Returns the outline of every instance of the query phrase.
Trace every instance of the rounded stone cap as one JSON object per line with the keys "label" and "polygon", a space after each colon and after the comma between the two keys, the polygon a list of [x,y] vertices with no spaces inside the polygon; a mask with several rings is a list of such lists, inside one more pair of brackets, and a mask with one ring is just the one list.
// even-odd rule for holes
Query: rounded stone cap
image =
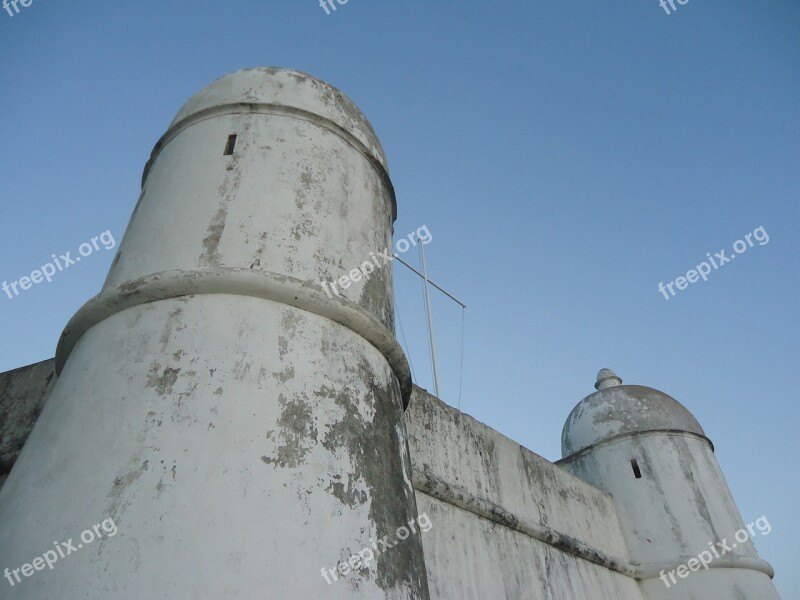
{"label": "rounded stone cap", "polygon": [[297,114],[301,119],[304,115],[314,115],[337,126],[358,140],[375,160],[388,172],[387,160],[380,143],[371,125],[354,103],[336,88],[310,75],[290,69],[274,67],[256,67],[233,72],[216,80],[192,96],[179,111],[169,129],[188,118],[201,112],[228,105],[273,105]]}
{"label": "rounded stone cap", "polygon": [[598,390],[606,389],[608,387],[617,386],[622,384],[622,379],[617,376],[611,369],[603,368],[598,373],[596,382],[594,387]]}
{"label": "rounded stone cap", "polygon": [[562,456],[566,457],[596,444],[624,434],[657,431],[673,431],[688,432],[705,437],[705,433],[697,420],[683,405],[665,393],[649,387],[636,385],[621,385],[622,381],[612,371],[605,369],[598,374],[598,384],[611,384],[584,398],[571,412],[562,431]]}

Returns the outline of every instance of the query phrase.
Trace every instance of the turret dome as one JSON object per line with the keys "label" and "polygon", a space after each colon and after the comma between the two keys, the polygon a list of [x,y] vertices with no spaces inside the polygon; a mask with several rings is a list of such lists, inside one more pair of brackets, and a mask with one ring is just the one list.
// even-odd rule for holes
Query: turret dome
{"label": "turret dome", "polygon": [[665,393],[649,387],[636,385],[622,385],[622,381],[611,369],[602,369],[598,374],[596,386],[598,391],[581,400],[569,415],[562,433],[562,455],[566,457],[589,447],[622,435],[657,431],[687,432],[705,437],[705,433],[697,420],[683,405]]}

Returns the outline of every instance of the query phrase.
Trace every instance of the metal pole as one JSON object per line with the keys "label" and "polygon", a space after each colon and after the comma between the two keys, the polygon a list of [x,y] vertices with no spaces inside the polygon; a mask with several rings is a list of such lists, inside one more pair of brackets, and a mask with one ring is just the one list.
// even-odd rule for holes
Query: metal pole
{"label": "metal pole", "polygon": [[424,244],[420,243],[419,246],[421,258],[422,269],[423,273],[425,302],[431,351],[434,385],[434,395],[440,399],[439,389],[438,370],[436,358],[435,339],[432,321],[432,314],[430,304],[427,272],[424,252],[423,248]]}

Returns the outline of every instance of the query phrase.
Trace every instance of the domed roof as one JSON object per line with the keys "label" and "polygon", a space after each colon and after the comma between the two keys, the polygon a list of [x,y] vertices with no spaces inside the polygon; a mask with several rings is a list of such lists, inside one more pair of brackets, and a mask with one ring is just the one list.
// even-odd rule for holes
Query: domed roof
{"label": "domed roof", "polygon": [[336,88],[310,75],[290,69],[271,67],[258,67],[233,72],[218,79],[192,96],[179,111],[172,123],[171,127],[198,113],[226,105],[271,105],[288,111],[300,118],[314,116],[341,128],[358,140],[388,173],[386,157],[373,128],[355,104]]}
{"label": "domed roof", "polygon": [[570,413],[562,433],[562,456],[566,457],[579,451],[622,434],[655,431],[679,431],[692,433],[705,437],[705,433],[699,423],[691,413],[675,399],[660,391],[648,387],[636,385],[622,385],[622,381],[609,368],[599,371],[596,386],[598,391],[584,398]]}

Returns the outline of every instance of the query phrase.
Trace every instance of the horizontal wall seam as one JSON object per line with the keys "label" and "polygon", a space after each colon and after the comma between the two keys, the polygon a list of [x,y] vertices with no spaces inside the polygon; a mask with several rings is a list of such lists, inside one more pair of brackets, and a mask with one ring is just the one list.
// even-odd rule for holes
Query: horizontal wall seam
{"label": "horizontal wall seam", "polygon": [[[470,493],[459,485],[451,484],[428,472],[423,472],[413,469],[412,481],[415,489],[434,498],[542,542],[562,551],[638,581],[656,578],[663,572],[675,571],[679,566],[686,566],[688,562],[697,556],[682,556],[675,561],[659,564],[638,564],[610,555],[574,538],[546,526],[523,519],[493,502]],[[758,571],[774,578],[774,571],[770,564],[759,558],[740,557],[742,558],[720,558],[708,563],[709,568],[733,568]]]}
{"label": "horizontal wall seam", "polygon": [[405,354],[393,334],[376,318],[354,302],[338,296],[328,298],[321,285],[266,271],[251,271],[247,269],[216,267],[211,269],[165,271],[140,278],[106,290],[88,301],[72,318],[63,332],[58,344],[55,361],[56,373],[60,374],[72,350],[83,335],[92,327],[115,314],[139,305],[186,296],[220,294],[260,298],[295,307],[339,323],[359,335],[375,347],[386,359],[398,379],[405,408],[408,404],[412,387],[411,374]]}
{"label": "horizontal wall seam", "polygon": [[447,503],[538,540],[565,552],[632,578],[636,578],[636,572],[623,560],[594,549],[573,537],[563,534],[549,527],[522,519],[493,502],[474,495],[459,486],[450,484],[430,473],[424,473],[413,470],[413,484],[416,489]]}
{"label": "horizontal wall seam", "polygon": [[556,461],[554,464],[558,466],[570,463],[601,447],[614,444],[625,439],[629,439],[661,435],[684,437],[688,437],[700,440],[708,444],[713,452],[715,447],[712,442],[708,437],[692,432],[675,429],[654,429],[646,431],[627,432],[615,435],[595,444],[590,445]]}

